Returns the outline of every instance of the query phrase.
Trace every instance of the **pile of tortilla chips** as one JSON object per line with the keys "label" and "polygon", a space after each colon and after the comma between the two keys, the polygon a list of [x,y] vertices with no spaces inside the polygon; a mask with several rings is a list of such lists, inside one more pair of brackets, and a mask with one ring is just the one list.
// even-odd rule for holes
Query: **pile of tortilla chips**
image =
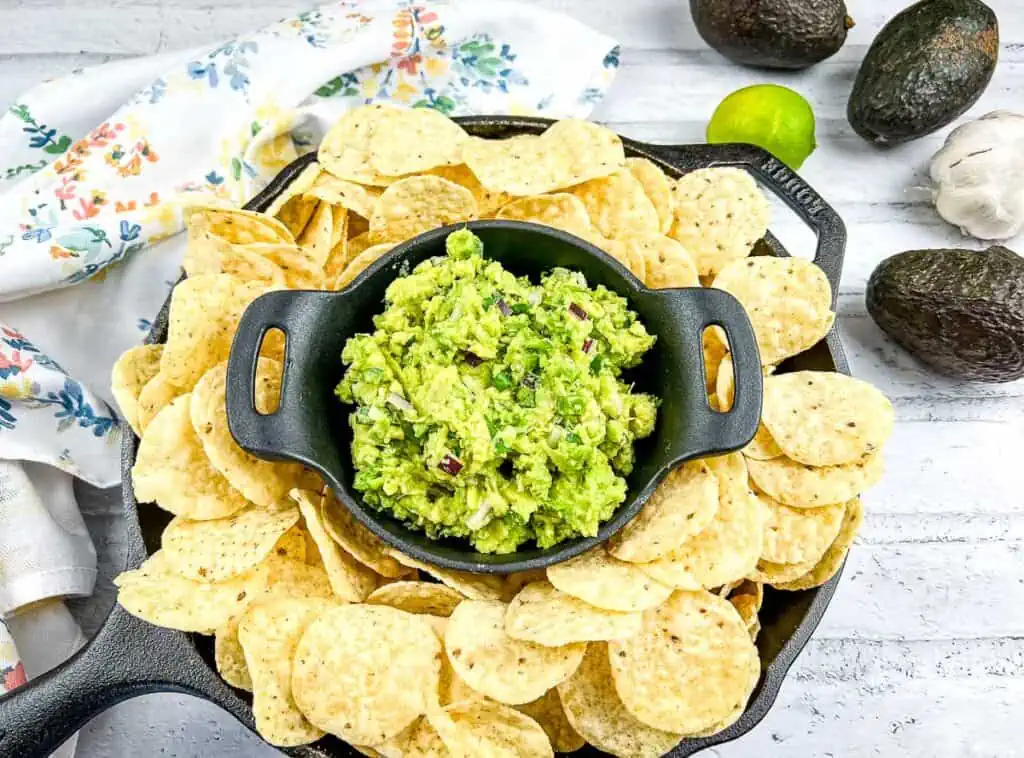
{"label": "pile of tortilla chips", "polygon": [[[654,758],[688,737],[714,734],[742,715],[761,673],[756,640],[765,585],[796,591],[825,583],[838,571],[863,517],[858,495],[881,475],[880,449],[892,430],[893,410],[881,392],[840,374],[811,372],[773,374],[776,364],[815,345],[834,323],[830,285],[819,269],[807,261],[748,256],[768,225],[768,203],[746,172],[729,168],[697,170],[676,181],[647,159],[625,159],[620,139],[606,129],[581,121],[561,121],[543,134],[496,141],[478,140],[435,111],[370,106],[349,112],[326,136],[318,157],[265,214],[211,207],[190,210],[186,278],[173,292],[167,344],[134,347],[114,367],[113,389],[124,415],[141,439],[132,475],[136,496],[174,513],[157,554],[117,579],[122,607],[155,625],[215,636],[216,666],[229,685],[251,692],[256,725],[265,740],[284,747],[311,742],[330,732],[372,756],[549,756],[590,745],[622,758]],[[763,422],[753,442],[741,452],[682,464],[665,479],[637,517],[606,545],[544,571],[498,576],[451,571],[418,562],[384,544],[356,521],[315,476],[296,465],[255,459],[235,445],[226,418],[226,359],[241,313],[261,293],[285,287],[342,289],[392,246],[436,226],[487,217],[525,220],[565,229],[608,251],[651,287],[716,286],[741,300],[754,325],[766,373]],[[710,403],[723,410],[732,403],[732,363],[724,333],[711,329],[703,337]],[[281,385],[281,344],[267,340],[257,370],[256,404],[263,413],[275,410]]]}

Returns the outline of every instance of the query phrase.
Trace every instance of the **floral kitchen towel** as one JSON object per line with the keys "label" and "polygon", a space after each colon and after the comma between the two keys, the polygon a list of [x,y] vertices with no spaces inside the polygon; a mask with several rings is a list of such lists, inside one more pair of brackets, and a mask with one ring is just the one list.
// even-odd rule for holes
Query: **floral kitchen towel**
{"label": "floral kitchen towel", "polygon": [[0,620],[0,695],[5,694],[25,684],[27,680],[24,667],[9,631],[4,623]]}
{"label": "floral kitchen towel", "polygon": [[106,403],[69,375],[21,332],[0,322],[0,459],[33,461],[55,466],[77,476],[81,471],[85,478],[102,486],[116,482],[119,478],[118,447],[118,420]]}
{"label": "floral kitchen towel", "polygon": [[203,51],[188,51],[99,67],[40,86],[11,104],[0,125],[0,458],[42,461],[102,486],[116,484],[118,424],[107,389],[110,366],[121,351],[143,339],[178,273],[181,251],[181,207],[187,198],[201,192],[241,205],[288,163],[316,147],[325,129],[349,108],[372,101],[435,108],[452,115],[493,113],[585,117],[605,93],[618,64],[617,47],[610,39],[562,15],[523,4],[485,0],[348,0],[326,5]]}

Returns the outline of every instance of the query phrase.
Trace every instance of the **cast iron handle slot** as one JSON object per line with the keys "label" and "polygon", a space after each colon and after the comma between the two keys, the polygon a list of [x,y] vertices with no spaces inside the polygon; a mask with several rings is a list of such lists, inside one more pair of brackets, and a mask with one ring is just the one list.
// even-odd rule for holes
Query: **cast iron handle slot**
{"label": "cast iron handle slot", "polygon": [[[679,390],[688,396],[683,405],[690,408],[689,417],[680,423],[682,431],[674,442],[669,454],[670,466],[699,455],[713,455],[734,451],[747,445],[756,432],[760,419],[762,399],[762,376],[759,352],[752,326],[742,306],[736,298],[722,289],[687,289],[651,291],[650,296],[663,300],[670,319],[686,333],[681,343],[689,346],[691,354],[682,369],[690,375],[679,386]],[[734,399],[729,411],[713,410],[707,402],[702,344],[702,336],[707,327],[721,327],[727,338],[734,369]]]}
{"label": "cast iron handle slot", "polygon": [[[323,309],[313,300],[345,298],[345,292],[274,291],[257,298],[244,313],[235,336],[228,363],[227,413],[231,434],[242,448],[258,456],[269,459],[297,461],[318,470],[323,463],[310,443],[307,429],[292,422],[301,415],[301,405],[307,400],[299,389],[308,385],[305,377],[316,368],[308,361],[298,360],[294,356],[308,356],[318,349],[316,320]],[[285,354],[279,406],[273,414],[260,414],[255,404],[255,385],[259,351],[265,336],[271,329],[279,329],[285,336]]]}

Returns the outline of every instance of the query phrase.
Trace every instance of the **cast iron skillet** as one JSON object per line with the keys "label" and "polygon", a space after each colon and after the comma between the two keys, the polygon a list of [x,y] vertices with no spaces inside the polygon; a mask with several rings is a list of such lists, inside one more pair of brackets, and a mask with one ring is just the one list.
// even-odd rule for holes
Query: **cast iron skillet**
{"label": "cast iron skillet", "polygon": [[[206,699],[222,707],[250,729],[255,729],[248,694],[227,686],[214,671],[213,639],[159,628],[131,616],[116,603],[104,624],[91,641],[62,666],[0,699],[0,758],[23,758],[47,755],[97,714],[122,701],[152,692],[180,692]],[[768,153],[748,145],[662,146],[625,140],[627,155],[650,158],[673,176],[707,166],[740,166],[750,171],[816,232],[818,239],[815,261],[825,272],[836,294],[838,288],[846,237],[844,225],[833,209],[803,180]],[[710,747],[734,740],[751,730],[771,709],[787,672],[820,621],[840,580],[838,575],[822,587],[796,593],[767,590],[761,614],[762,630],[757,641],[763,673],[745,712],[733,726],[713,736],[683,741],[669,755],[673,758],[686,758]],[[161,532],[171,517],[153,505],[136,503],[129,480],[139,440],[126,433],[122,447],[123,499],[127,531],[126,570],[138,567],[147,555],[159,548]],[[542,118],[471,117],[457,120],[472,134],[492,138],[542,132],[551,122]],[[824,341],[780,367],[780,371],[809,369],[850,372],[835,330]],[[357,757],[358,753],[332,737],[310,746],[288,749],[282,752],[303,758]],[[246,207],[262,211],[306,165],[307,157],[287,168]],[[168,302],[155,320],[148,342],[162,342],[166,337]],[[755,254],[788,255],[770,233],[756,247]],[[575,754],[582,757],[602,754],[589,749]]]}
{"label": "cast iron skillet", "polygon": [[[227,417],[233,437],[242,448],[261,458],[297,461],[320,472],[344,506],[379,537],[409,555],[442,567],[476,572],[503,573],[541,568],[570,558],[606,540],[633,518],[665,475],[682,461],[730,452],[744,447],[756,433],[761,411],[762,374],[755,336],[743,307],[733,296],[721,290],[702,288],[649,290],[615,259],[580,239],[556,229],[522,222],[485,220],[433,230],[395,247],[366,270],[343,292],[275,291],[256,299],[243,315],[232,346],[227,375]],[[626,374],[626,382],[663,400],[653,435],[635,444],[636,467],[627,479],[629,489],[625,499],[594,537],[572,539],[547,549],[525,546],[516,552],[499,555],[478,553],[464,540],[437,541],[366,505],[352,485],[350,407],[341,404],[333,392],[344,373],[339,354],[350,336],[374,331],[372,318],[381,312],[385,291],[396,278],[427,259],[444,255],[447,234],[466,225],[483,240],[485,258],[496,260],[514,274],[538,281],[541,274],[559,266],[583,273],[591,286],[602,285],[623,296],[658,340],[639,366]],[[723,327],[732,350],[735,373],[735,399],[729,412],[714,412],[707,403],[701,335],[711,325]],[[267,331],[277,327],[287,336],[287,353],[279,409],[268,416],[255,411],[254,388],[259,348]]]}

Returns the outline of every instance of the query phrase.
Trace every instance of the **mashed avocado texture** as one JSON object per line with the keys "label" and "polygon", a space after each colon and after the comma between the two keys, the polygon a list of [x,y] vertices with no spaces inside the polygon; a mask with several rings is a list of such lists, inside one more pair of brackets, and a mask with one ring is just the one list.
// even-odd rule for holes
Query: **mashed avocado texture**
{"label": "mashed avocado texture", "polygon": [[625,478],[633,468],[633,440],[652,434],[658,401],[650,395],[635,393],[619,378],[622,370],[637,365],[655,341],[623,298],[601,286],[590,288],[580,273],[554,268],[537,285],[482,257],[482,241],[466,229],[449,235],[446,256],[428,260],[388,286],[385,311],[374,319],[375,332],[350,338],[341,355],[347,370],[336,391],[341,401],[357,406],[351,417],[355,486],[369,506],[388,512],[433,538],[465,538],[480,552],[506,553],[531,540],[543,549],[575,536],[593,536],[626,497]]}

